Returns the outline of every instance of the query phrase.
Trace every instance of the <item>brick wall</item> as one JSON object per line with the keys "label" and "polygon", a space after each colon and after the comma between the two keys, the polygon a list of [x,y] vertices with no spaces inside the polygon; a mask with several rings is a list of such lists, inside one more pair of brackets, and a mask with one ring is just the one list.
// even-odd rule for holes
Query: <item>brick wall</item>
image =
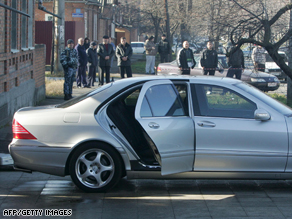
{"label": "brick wall", "polygon": [[[32,17],[32,47],[29,47],[28,39],[29,34],[27,26],[25,35],[22,35],[21,26],[23,25],[21,19],[23,15],[17,14],[16,39],[16,49],[13,53],[11,49],[12,29],[11,25],[12,15],[11,11],[0,7],[0,83],[0,114],[4,113],[7,119],[0,121],[0,128],[2,122],[10,119],[15,111],[24,106],[30,106],[45,98],[45,73],[44,69],[45,67],[44,63],[45,57],[45,46],[36,46],[34,49],[34,15]],[[21,41],[22,37],[26,37],[26,44],[22,49]],[[1,3],[11,6],[11,1],[7,0],[6,1],[0,0]],[[17,9],[21,11],[21,5],[22,1],[17,1]],[[27,8],[29,4],[31,0],[27,0]],[[35,10],[32,10],[33,14]],[[28,19],[26,24],[28,25]]]}

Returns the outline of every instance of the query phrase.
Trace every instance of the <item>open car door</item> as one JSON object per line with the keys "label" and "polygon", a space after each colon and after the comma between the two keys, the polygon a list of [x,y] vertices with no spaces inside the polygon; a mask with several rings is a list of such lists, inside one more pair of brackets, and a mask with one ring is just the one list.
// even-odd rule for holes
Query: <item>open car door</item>
{"label": "open car door", "polygon": [[[152,141],[152,148],[155,155],[161,166],[161,174],[164,175],[190,171],[193,171],[194,159],[195,137],[194,122],[188,115],[186,107],[187,103],[184,103],[178,91],[172,81],[168,80],[156,80],[154,81],[146,82],[142,88],[138,99],[135,111],[135,117]],[[185,98],[184,102],[187,101],[191,98]]]}

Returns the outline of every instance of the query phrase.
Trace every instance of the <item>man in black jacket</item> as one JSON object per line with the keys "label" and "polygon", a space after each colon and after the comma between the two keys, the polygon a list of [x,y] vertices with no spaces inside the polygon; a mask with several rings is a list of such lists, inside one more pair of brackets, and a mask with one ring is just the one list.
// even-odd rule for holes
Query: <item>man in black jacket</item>
{"label": "man in black jacket", "polygon": [[163,34],[160,41],[159,40],[158,47],[158,51],[160,55],[161,61],[160,61],[161,63],[168,62],[169,60],[169,53],[170,55],[172,51],[169,43],[167,39],[166,41],[166,36],[167,35]]}
{"label": "man in black jacket", "polygon": [[121,78],[124,78],[124,74],[126,70],[127,76],[128,78],[133,76],[132,75],[131,64],[131,59],[130,61],[133,51],[131,45],[126,42],[126,38],[125,37],[121,37],[120,41],[122,42],[117,46],[116,51],[116,55],[118,63],[116,64],[119,66],[120,70]]}
{"label": "man in black jacket", "polygon": [[87,85],[86,79],[86,75],[87,61],[88,63],[86,51],[84,47],[84,42],[83,38],[79,38],[78,41],[78,43],[75,48],[77,50],[78,56],[78,66],[76,82],[77,82],[77,87],[81,88],[81,84],[83,84],[83,88],[84,87],[90,88],[91,87]]}
{"label": "man in black jacket", "polygon": [[227,52],[226,56],[228,60],[228,66],[230,67],[228,70],[226,77],[230,77],[233,78],[235,74],[236,78],[237,79],[241,79],[242,72],[243,72],[245,67],[244,60],[244,56],[242,50],[237,46],[239,45],[235,45],[234,47],[230,49],[231,50]]}
{"label": "man in black jacket", "polygon": [[209,73],[209,75],[214,75],[218,64],[218,55],[215,49],[213,49],[213,43],[210,41],[208,41],[207,44],[207,48],[202,54],[200,62],[203,69],[203,74],[206,75]]}
{"label": "man in black jacket", "polygon": [[189,48],[189,44],[188,41],[184,41],[183,44],[183,48],[179,50],[179,51],[177,55],[177,64],[180,70],[182,75],[186,74],[189,75],[190,75],[190,68],[194,68],[196,64],[196,62],[193,55],[193,51]]}
{"label": "man in black jacket", "polygon": [[96,77],[96,68],[98,64],[98,60],[97,51],[96,52],[97,45],[95,41],[93,41],[90,43],[90,47],[89,47],[86,52],[88,57],[88,66],[89,70],[88,77],[88,82],[89,86],[94,86],[94,84]]}
{"label": "man in black jacket", "polygon": [[106,73],[106,83],[109,83],[110,81],[110,72],[111,58],[114,54],[114,50],[112,45],[108,43],[108,41],[109,37],[105,35],[104,37],[103,35],[103,43],[98,45],[97,53],[100,58],[99,65],[101,69],[101,70],[99,74],[99,84],[102,85],[104,84],[104,73]]}

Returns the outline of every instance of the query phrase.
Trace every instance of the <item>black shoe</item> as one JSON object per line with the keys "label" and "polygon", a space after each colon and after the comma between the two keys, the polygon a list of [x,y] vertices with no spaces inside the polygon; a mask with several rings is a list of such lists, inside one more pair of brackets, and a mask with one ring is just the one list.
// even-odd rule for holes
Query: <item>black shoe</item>
{"label": "black shoe", "polygon": [[88,85],[85,85],[84,88],[92,88]]}
{"label": "black shoe", "polygon": [[68,95],[71,100],[73,98],[72,94],[70,94]]}
{"label": "black shoe", "polygon": [[65,94],[64,99],[65,100],[69,100],[70,98],[68,94]]}

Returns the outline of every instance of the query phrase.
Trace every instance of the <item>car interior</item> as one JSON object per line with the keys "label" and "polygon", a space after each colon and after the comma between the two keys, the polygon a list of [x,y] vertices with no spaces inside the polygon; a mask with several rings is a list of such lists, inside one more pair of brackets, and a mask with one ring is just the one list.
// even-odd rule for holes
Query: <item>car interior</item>
{"label": "car interior", "polygon": [[[161,161],[160,155],[154,143],[137,120],[135,118],[135,109],[139,94],[142,87],[141,87],[130,90],[115,100],[108,106],[107,110],[107,114],[112,121],[120,131],[130,144],[140,158],[143,163],[149,165],[159,165]],[[187,88],[186,84],[177,84],[175,86],[178,92],[179,102],[181,102],[184,108],[182,109],[184,116],[188,116],[188,107]]]}
{"label": "car interior", "polygon": [[107,114],[112,121],[117,127],[131,145],[137,154],[145,164],[152,165],[158,165],[158,163],[153,152],[151,148],[154,144],[150,138],[135,118],[135,108],[141,88],[139,88],[130,91],[115,100],[111,103],[107,109]]}

